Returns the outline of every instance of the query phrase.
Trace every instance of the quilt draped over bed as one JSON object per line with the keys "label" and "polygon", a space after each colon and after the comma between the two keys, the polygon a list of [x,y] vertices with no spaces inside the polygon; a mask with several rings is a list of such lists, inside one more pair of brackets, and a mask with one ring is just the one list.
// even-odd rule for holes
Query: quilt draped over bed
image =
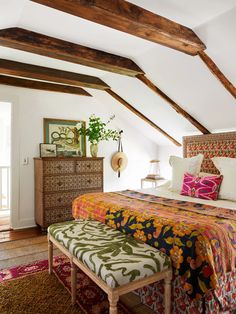
{"label": "quilt draped over bed", "polygon": [[120,192],[84,194],[73,201],[73,216],[75,219],[80,218],[88,218],[97,220],[143,241],[150,245],[159,249],[171,257],[175,276],[180,278],[182,287],[190,298],[195,299],[200,299],[211,289],[219,288],[219,278],[226,275],[227,273],[235,270],[236,260],[236,211],[194,203],[163,198],[128,190]]}

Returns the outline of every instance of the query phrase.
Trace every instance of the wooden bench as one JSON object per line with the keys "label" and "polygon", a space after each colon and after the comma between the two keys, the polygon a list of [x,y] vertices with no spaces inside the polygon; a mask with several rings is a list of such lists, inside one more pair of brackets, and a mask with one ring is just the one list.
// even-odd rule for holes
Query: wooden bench
{"label": "wooden bench", "polygon": [[77,281],[76,270],[76,265],[103,290],[107,293],[110,307],[110,314],[117,314],[117,303],[120,296],[127,293],[160,280],[164,280],[165,284],[165,294],[164,298],[165,308],[165,313],[169,314],[171,305],[171,282],[172,274],[170,258],[160,251],[144,243],[113,229],[106,225],[96,221],[90,220],[76,220],[76,221],[54,224],[48,228],[49,258],[49,273],[52,274],[53,260],[53,244],[63,252],[71,260],[71,285],[72,303],[75,304],[76,300],[76,285]]}

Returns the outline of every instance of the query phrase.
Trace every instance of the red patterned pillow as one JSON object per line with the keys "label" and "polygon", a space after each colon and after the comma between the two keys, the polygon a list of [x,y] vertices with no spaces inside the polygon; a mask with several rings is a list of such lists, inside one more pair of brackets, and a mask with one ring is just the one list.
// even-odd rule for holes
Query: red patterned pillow
{"label": "red patterned pillow", "polygon": [[184,179],[182,187],[181,195],[184,195],[203,199],[210,200],[217,200],[221,183],[223,179],[223,176],[219,175],[200,177],[196,177],[188,173],[184,173]]}

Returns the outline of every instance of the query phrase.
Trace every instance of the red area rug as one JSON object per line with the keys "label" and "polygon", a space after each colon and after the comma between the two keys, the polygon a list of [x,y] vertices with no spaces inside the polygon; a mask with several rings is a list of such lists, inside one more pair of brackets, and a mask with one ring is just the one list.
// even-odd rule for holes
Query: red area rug
{"label": "red area rug", "polygon": [[[85,275],[82,271],[78,270],[77,279],[77,303],[84,312],[88,314],[109,314],[109,305],[106,294],[92,281]],[[42,261],[38,261],[34,263],[26,265],[22,265],[8,269],[0,270],[0,283],[3,283],[22,278],[29,276],[35,275],[48,269],[48,263],[47,259]],[[54,272],[57,277],[66,289],[70,291],[71,287],[70,274],[71,269],[69,260],[64,256],[59,256],[54,258]],[[119,302],[118,310],[119,314],[130,314],[131,312],[124,305]]]}

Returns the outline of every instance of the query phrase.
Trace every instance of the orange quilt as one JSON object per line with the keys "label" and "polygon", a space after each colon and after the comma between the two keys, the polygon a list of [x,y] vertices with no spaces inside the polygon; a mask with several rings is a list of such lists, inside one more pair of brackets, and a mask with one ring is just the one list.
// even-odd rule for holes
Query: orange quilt
{"label": "orange quilt", "polygon": [[83,195],[75,199],[73,203],[73,216],[75,219],[80,218],[91,218],[107,224],[112,227],[140,239],[148,244],[161,250],[171,257],[174,270],[174,276],[181,276],[181,281],[186,292],[191,298],[200,298],[210,289],[217,287],[219,278],[229,272],[235,270],[236,260],[236,211],[219,208],[200,204],[169,199],[127,190],[119,193],[96,193]]}

